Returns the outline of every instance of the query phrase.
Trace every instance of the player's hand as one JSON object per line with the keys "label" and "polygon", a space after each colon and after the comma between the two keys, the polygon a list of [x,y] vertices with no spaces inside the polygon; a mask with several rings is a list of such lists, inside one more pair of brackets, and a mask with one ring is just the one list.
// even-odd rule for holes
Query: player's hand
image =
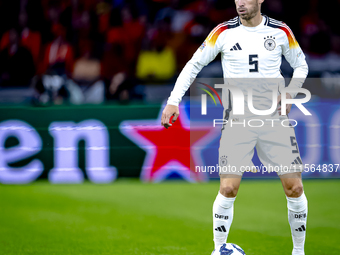
{"label": "player's hand", "polygon": [[[281,114],[281,95],[279,95],[277,100],[278,102],[278,110],[280,116]],[[286,107],[286,115],[288,115],[290,111],[292,106],[291,104],[287,104]],[[286,98],[288,99],[292,99],[291,95],[288,93],[286,93]]]}
{"label": "player's hand", "polygon": [[[179,115],[179,110],[178,106],[172,105],[166,105],[166,106],[163,111],[161,120],[161,124],[166,128],[170,127],[177,119]],[[170,123],[170,119],[173,115],[172,122],[173,123]]]}

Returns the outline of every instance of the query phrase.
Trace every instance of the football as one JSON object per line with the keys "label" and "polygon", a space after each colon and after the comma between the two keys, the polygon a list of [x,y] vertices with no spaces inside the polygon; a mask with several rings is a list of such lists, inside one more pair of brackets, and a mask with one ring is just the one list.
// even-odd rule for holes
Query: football
{"label": "football", "polygon": [[245,253],[243,249],[237,245],[232,243],[226,243],[221,246],[220,246],[219,250],[213,250],[215,251],[211,254],[214,255],[245,255]]}

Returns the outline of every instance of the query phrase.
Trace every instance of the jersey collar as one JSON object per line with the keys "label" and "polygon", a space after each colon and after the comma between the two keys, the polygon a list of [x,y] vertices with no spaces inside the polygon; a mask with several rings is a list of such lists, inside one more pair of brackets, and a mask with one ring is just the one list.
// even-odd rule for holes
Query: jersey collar
{"label": "jersey collar", "polygon": [[243,26],[241,22],[240,17],[238,18],[240,26],[244,28],[246,30],[250,32],[255,32],[262,28],[267,22],[268,19],[266,15],[262,15],[262,20],[260,24],[259,25],[255,27],[251,27]]}

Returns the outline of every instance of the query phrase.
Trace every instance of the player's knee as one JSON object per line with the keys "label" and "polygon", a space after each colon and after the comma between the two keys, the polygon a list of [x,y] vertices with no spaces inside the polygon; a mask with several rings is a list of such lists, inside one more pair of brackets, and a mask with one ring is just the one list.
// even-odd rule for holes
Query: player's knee
{"label": "player's knee", "polygon": [[300,197],[303,193],[303,185],[300,183],[296,184],[294,184],[288,187],[287,187],[285,191],[287,196],[290,197]]}
{"label": "player's knee", "polygon": [[238,188],[231,184],[227,184],[229,185],[221,185],[220,190],[220,192],[223,196],[228,197],[236,197],[238,190]]}

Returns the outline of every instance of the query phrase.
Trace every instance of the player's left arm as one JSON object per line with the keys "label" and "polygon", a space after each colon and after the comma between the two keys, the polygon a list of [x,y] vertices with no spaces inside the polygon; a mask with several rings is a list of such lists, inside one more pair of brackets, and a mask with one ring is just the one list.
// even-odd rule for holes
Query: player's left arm
{"label": "player's left arm", "polygon": [[[282,51],[287,61],[294,70],[292,78],[290,84],[287,86],[290,88],[301,88],[308,74],[308,66],[306,61],[305,56],[296,39],[292,31],[287,25],[283,23],[282,29],[285,33],[285,40],[282,46]],[[287,98],[295,98],[297,94],[296,92],[290,92],[287,96]],[[291,105],[287,105],[287,115],[291,109]],[[281,96],[278,97],[278,103],[281,99]],[[281,111],[281,107],[278,108],[279,112]]]}

